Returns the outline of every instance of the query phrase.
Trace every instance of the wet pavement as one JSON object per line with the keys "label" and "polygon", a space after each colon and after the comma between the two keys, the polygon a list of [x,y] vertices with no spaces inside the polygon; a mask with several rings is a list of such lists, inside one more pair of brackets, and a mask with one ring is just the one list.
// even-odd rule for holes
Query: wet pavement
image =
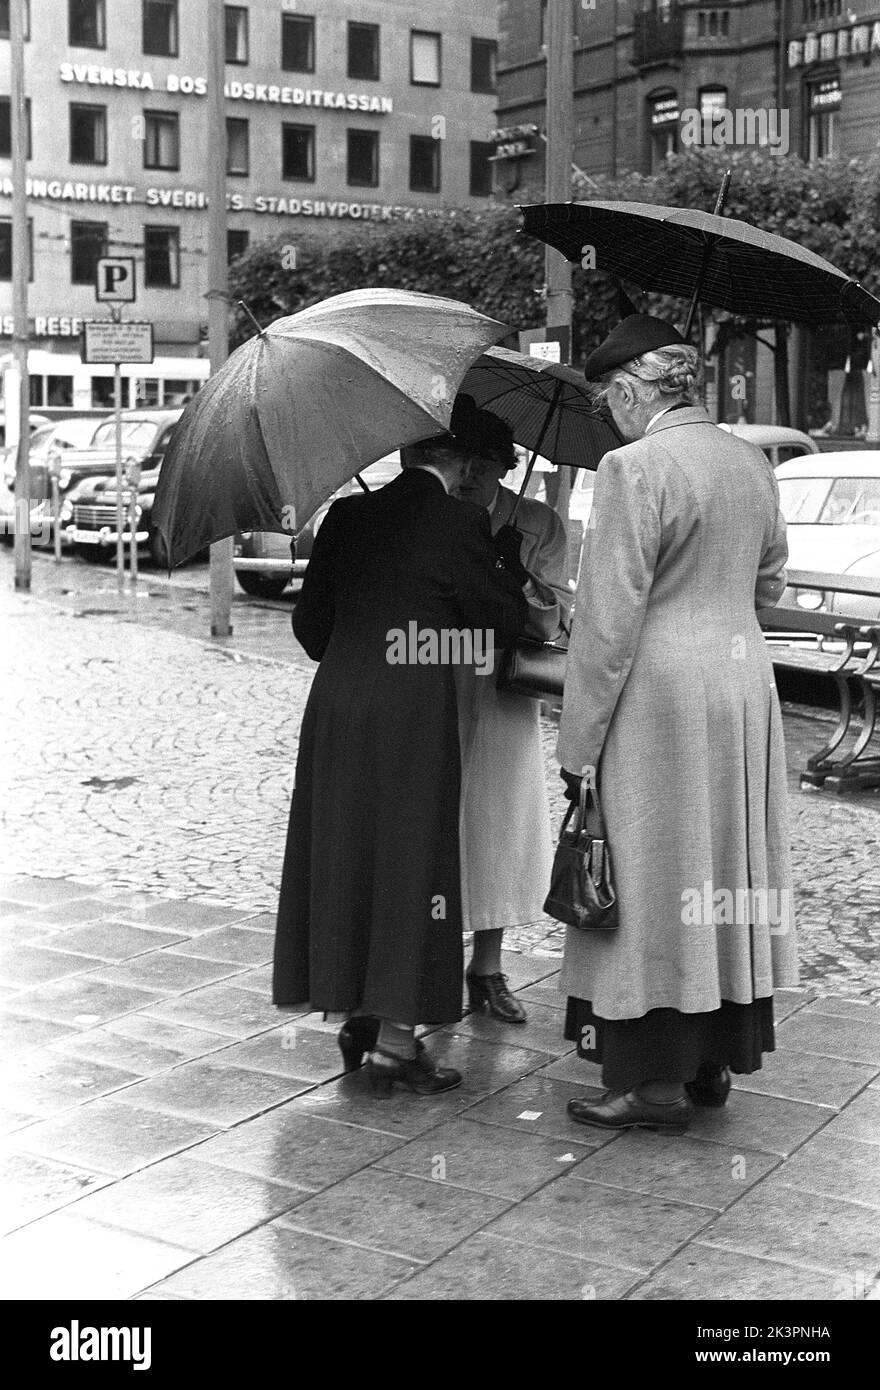
{"label": "wet pavement", "polygon": [[[524,1029],[472,1015],[432,1037],[430,1048],[465,1074],[463,1087],[439,1098],[373,1097],[363,1072],[344,1078],[333,1025],[268,1002],[272,931],[299,722],[313,667],[290,638],[287,603],[236,602],[231,640],[208,639],[203,570],[141,578],[138,597],[117,595],[113,571],[37,557],[32,595],[11,593],[11,557],[0,554],[0,604],[5,640],[2,932],[0,1046],[5,1054],[6,1297],[326,1299],[858,1299],[877,1296],[880,1267],[880,989],[875,962],[880,893],[878,797],[844,799],[798,790],[797,762],[828,728],[810,710],[786,710],[803,987],[777,996],[777,1051],[757,1075],[739,1078],[725,1111],[701,1111],[686,1136],[610,1135],[570,1123],[564,1102],[598,1085],[598,1068],[577,1059],[562,1037],[558,931],[548,919],[508,931],[505,970],[530,1012]],[[547,723],[548,779],[557,817],[560,809]]]}

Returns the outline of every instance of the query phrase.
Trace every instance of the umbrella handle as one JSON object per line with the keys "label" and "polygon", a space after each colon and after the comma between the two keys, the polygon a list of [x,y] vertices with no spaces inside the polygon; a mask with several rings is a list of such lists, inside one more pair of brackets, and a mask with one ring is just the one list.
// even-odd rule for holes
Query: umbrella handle
{"label": "umbrella handle", "polygon": [[563,380],[557,380],[552,398],[536,444],[528,464],[520,490],[507,524],[511,526],[515,525],[520,503],[523,497],[542,443],[549,428],[550,422],[559,402],[563,388]]}
{"label": "umbrella handle", "polygon": [[[707,241],[703,251],[703,256],[687,315],[683,333],[685,339],[689,338],[699,296],[702,286],[712,249],[712,241]],[[725,172],[712,215],[722,216],[732,177],[732,169]]]}
{"label": "umbrella handle", "polygon": [[362,490],[366,493],[372,492],[359,473],[355,474],[355,478]]}

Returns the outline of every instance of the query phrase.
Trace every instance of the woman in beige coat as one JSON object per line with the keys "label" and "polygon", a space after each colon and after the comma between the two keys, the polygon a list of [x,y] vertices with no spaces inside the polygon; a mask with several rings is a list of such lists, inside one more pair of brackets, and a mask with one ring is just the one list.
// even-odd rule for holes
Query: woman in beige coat
{"label": "woman in beige coat", "polygon": [[[464,931],[473,931],[473,957],[466,976],[471,1007],[487,1009],[494,1017],[511,1024],[527,1020],[523,1005],[510,992],[500,966],[504,927],[529,923],[541,918],[552,866],[550,816],[540,732],[540,701],[496,689],[496,673],[503,651],[496,650],[492,674],[479,674],[473,666],[456,668],[462,762],[461,829],[462,910]],[[572,595],[567,583],[567,538],[560,516],[545,503],[524,496],[516,513],[516,538],[508,525],[517,497],[499,481],[516,462],[511,432],[497,417],[478,412],[492,432],[495,458],[474,456],[460,496],[487,509],[493,534],[518,539],[519,559],[528,576],[524,591],[529,606],[525,635],[547,641],[558,637],[569,619]]]}
{"label": "woman in beige coat", "polygon": [[755,610],[777,602],[785,586],[786,539],[774,474],[762,451],[719,430],[692,400],[698,357],[672,326],[645,316],[631,316],[588,359],[586,370],[628,444],[605,455],[598,472],[578,584],[558,751],[571,796],[583,775],[597,777],[618,894],[620,924],[614,932],[568,930],[561,984],[569,999],[566,1033],[585,1055],[601,1061],[606,1092],[600,1101],[572,1100],[568,1110],[575,1121],[609,1128],[686,1126],[695,1104],[722,1105],[730,1088],[730,1072],[754,1072],[773,1045],[773,987],[797,983],[783,735],[773,673]]}

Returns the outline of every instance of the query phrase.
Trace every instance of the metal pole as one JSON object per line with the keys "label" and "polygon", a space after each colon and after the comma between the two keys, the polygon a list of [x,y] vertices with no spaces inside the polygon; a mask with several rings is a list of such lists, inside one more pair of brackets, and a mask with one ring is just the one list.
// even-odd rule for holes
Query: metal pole
{"label": "metal pole", "polygon": [[[551,204],[570,201],[573,139],[573,23],[572,0],[555,0],[547,8],[546,107],[546,201]],[[546,308],[546,325],[550,327],[571,325],[572,313],[571,264],[558,250],[549,247],[545,249]]]}
{"label": "metal pole", "polygon": [[[209,198],[208,221],[208,328],[210,364],[212,373],[218,370],[228,357],[228,287],[226,229],[226,123],[224,89],[225,75],[225,9],[220,3],[210,3],[209,8],[209,67],[207,99]],[[233,591],[233,537],[213,543],[210,553],[211,636],[224,637],[232,634],[230,619]]]}
{"label": "metal pole", "polygon": [[880,331],[876,328],[872,330],[871,349],[871,371],[869,391],[867,440],[875,444],[880,443]]}
{"label": "metal pole", "polygon": [[[115,450],[116,506],[116,553],[117,583],[120,591],[124,590],[125,575],[124,536],[124,502],[123,498],[124,480],[122,461],[122,432],[121,411],[122,407],[121,366],[117,361],[114,365],[114,404]],[[112,306],[111,313],[114,322],[119,322],[121,315],[118,306]]]}
{"label": "metal pole", "polygon": [[[13,354],[17,368],[18,398],[18,435],[14,494],[15,510],[14,543],[15,589],[29,591],[31,586],[31,536],[30,532],[28,322],[27,292],[29,269],[26,187],[27,134],[24,83],[24,0],[10,0],[10,94],[12,175],[12,266],[13,296]],[[7,401],[7,425],[10,413]]]}
{"label": "metal pole", "polygon": [[[572,0],[551,0],[547,7],[546,107],[546,167],[545,194],[547,203],[559,203],[571,200],[571,176],[573,145],[574,24]],[[568,327],[570,340],[573,308],[571,264],[558,250],[547,247],[545,251],[546,327]],[[571,473],[567,467],[557,471],[558,485],[553,506],[568,529]]]}

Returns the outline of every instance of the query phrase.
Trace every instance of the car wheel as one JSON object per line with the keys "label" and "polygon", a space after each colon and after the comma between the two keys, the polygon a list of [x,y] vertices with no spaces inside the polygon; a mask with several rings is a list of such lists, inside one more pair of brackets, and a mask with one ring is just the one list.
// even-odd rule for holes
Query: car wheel
{"label": "car wheel", "polygon": [[284,592],[289,582],[288,578],[281,576],[270,576],[248,571],[236,571],[236,577],[242,589],[250,595],[265,598],[273,598],[280,597]]}

